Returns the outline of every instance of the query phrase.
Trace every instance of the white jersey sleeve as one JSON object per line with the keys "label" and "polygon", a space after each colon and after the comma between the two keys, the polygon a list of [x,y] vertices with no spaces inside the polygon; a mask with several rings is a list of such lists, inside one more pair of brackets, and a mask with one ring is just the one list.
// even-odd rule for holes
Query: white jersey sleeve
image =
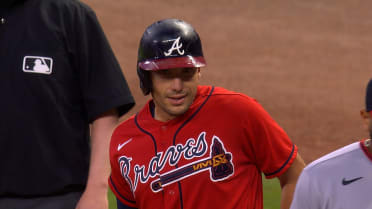
{"label": "white jersey sleeve", "polygon": [[317,183],[316,185],[315,183],[311,181],[311,178],[309,178],[309,174],[305,169],[301,174],[298,180],[295,191],[292,203],[290,209],[321,209],[319,202],[320,203],[321,202],[319,193],[318,188],[316,188]]}

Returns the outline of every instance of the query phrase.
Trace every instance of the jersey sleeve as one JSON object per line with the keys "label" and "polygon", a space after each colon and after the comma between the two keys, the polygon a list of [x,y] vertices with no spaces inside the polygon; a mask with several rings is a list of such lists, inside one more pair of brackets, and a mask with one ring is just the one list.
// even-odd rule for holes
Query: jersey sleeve
{"label": "jersey sleeve", "polygon": [[313,181],[312,183],[309,174],[310,173],[307,173],[305,169],[301,174],[297,182],[295,191],[294,195],[290,209],[321,209],[320,205],[320,200],[318,194],[321,194],[320,193],[316,191],[315,185]]}
{"label": "jersey sleeve", "polygon": [[121,166],[124,165],[120,163],[120,158],[121,156],[116,151],[115,147],[117,147],[115,143],[118,136],[114,130],[110,144],[110,156],[111,174],[108,180],[108,182],[109,186],[116,197],[119,201],[125,205],[130,207],[137,208],[135,198],[128,183],[122,175],[121,169],[126,169],[128,168]]}
{"label": "jersey sleeve", "polygon": [[136,209],[138,208],[133,208],[126,205],[121,202],[117,199],[117,209]]}
{"label": "jersey sleeve", "polygon": [[294,145],[285,132],[271,117],[258,102],[252,99],[246,103],[248,110],[245,115],[246,125],[245,130],[249,139],[256,164],[261,171],[265,174],[266,178],[273,178],[282,175],[291,165],[297,154],[297,147]]}
{"label": "jersey sleeve", "polygon": [[70,11],[71,16],[65,33],[75,35],[66,35],[67,42],[67,46],[73,68],[77,73],[77,77],[80,83],[80,89],[84,102],[88,120],[92,121],[101,114],[113,108],[117,108],[120,116],[126,113],[130,108],[134,106],[134,100],[120,66],[118,62],[95,14],[88,6],[83,3],[73,11]]}
{"label": "jersey sleeve", "polygon": [[117,171],[112,171],[112,172],[109,178],[109,186],[112,191],[118,200],[119,201],[123,204],[129,207],[136,208],[136,202],[130,190],[127,186],[128,185],[123,185],[121,181],[124,181],[124,179],[119,177]]}

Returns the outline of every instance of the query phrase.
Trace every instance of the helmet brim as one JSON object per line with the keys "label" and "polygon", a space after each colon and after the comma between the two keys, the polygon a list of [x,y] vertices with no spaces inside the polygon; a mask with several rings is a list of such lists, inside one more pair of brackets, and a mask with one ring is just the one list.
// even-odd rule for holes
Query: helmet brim
{"label": "helmet brim", "polygon": [[200,57],[187,56],[184,56],[180,57],[173,57],[161,59],[150,60],[146,60],[138,63],[138,67],[146,71],[153,71],[169,69],[178,68],[185,68],[202,67],[206,66],[206,62],[204,58],[205,57],[200,56]]}

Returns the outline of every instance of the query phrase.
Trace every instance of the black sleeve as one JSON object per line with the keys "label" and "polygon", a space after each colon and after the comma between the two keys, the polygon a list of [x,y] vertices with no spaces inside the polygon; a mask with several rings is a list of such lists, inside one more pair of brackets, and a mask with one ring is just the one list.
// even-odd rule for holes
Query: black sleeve
{"label": "black sleeve", "polygon": [[138,208],[133,208],[126,205],[125,205],[117,199],[117,209],[136,209]]}
{"label": "black sleeve", "polygon": [[117,108],[120,116],[124,114],[134,106],[134,100],[120,66],[114,54],[94,12],[86,5],[82,3],[78,9],[73,21],[73,26],[70,26],[71,31],[76,35],[71,37],[75,40],[69,40],[70,44],[70,48],[74,65],[78,74],[78,78],[80,81],[80,88],[84,101],[87,116],[90,123],[101,114],[113,108]]}

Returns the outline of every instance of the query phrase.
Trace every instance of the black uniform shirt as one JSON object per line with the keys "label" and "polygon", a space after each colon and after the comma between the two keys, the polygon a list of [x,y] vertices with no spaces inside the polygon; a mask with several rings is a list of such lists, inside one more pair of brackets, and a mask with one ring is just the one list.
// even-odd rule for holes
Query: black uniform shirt
{"label": "black uniform shirt", "polygon": [[75,0],[19,0],[12,8],[0,8],[0,114],[1,118],[0,131],[0,196],[30,196],[47,195],[84,189],[87,180],[89,164],[89,123],[93,121],[101,114],[116,107],[121,115],[128,111],[135,103],[117,62],[93,11],[85,5]]}

